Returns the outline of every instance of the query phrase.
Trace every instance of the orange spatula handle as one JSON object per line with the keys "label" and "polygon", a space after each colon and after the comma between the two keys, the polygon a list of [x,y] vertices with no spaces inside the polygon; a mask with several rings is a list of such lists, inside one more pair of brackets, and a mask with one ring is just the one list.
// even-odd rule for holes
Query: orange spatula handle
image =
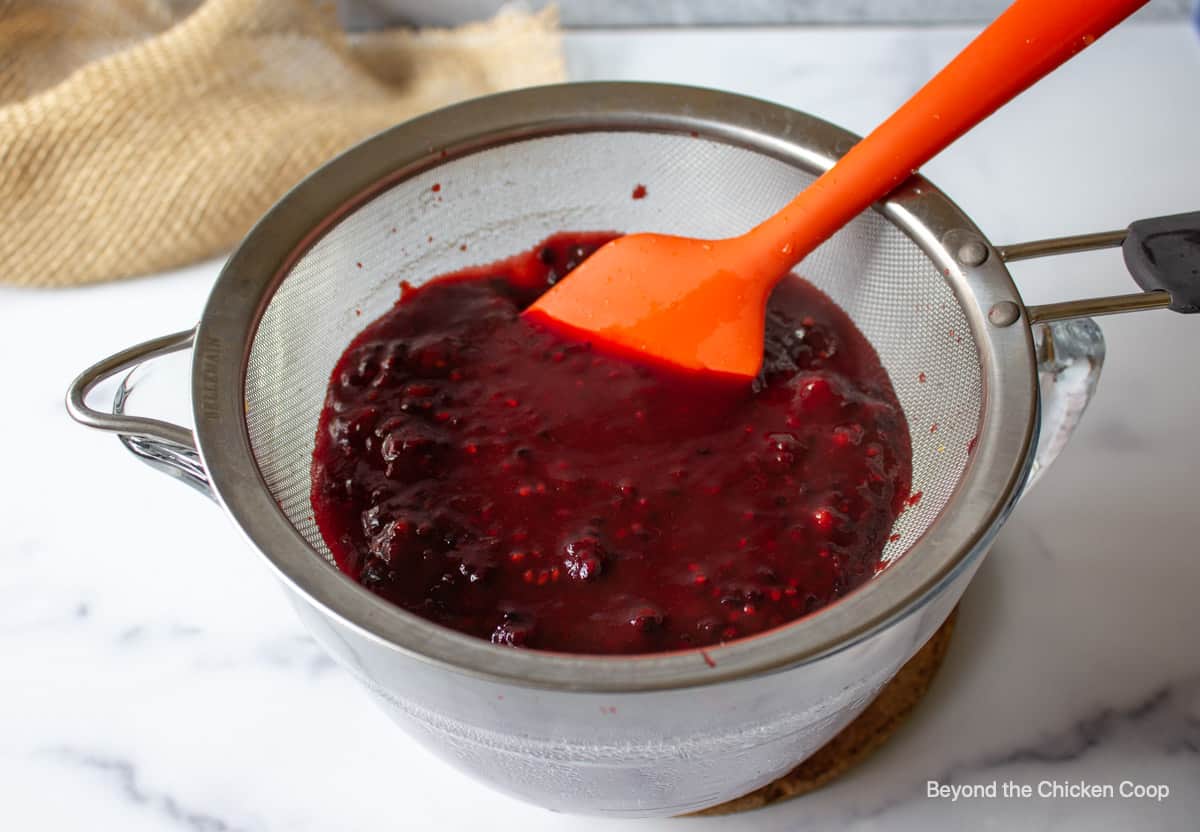
{"label": "orange spatula handle", "polygon": [[1143,0],[1017,0],[905,104],[780,212],[739,240],[744,242],[748,262],[758,262],[763,279],[769,280],[768,271],[778,277],[868,206],[886,195],[938,152],[1028,87],[1058,67],[1147,2]]}

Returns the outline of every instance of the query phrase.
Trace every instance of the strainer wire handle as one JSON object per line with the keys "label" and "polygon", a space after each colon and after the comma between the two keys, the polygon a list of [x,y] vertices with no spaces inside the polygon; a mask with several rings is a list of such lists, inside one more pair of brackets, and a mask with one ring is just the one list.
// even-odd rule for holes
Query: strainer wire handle
{"label": "strainer wire handle", "polygon": [[98,384],[119,373],[136,368],[151,359],[190,348],[194,338],[194,328],[183,331],[155,338],[128,348],[96,363],[79,374],[70,385],[66,398],[66,408],[70,416],[81,424],[95,429],[116,433],[128,449],[148,464],[182,481],[212,498],[213,494],[197,449],[193,433],[187,428],[158,419],[125,414],[125,404],[132,389],[130,378],[126,376],[117,391],[111,413],[92,409],[86,402],[87,396]]}
{"label": "strainer wire handle", "polygon": [[1145,291],[1133,293],[1028,306],[1027,311],[1030,323],[1045,323],[1085,317],[1164,308],[1183,313],[1200,313],[1200,273],[1196,268],[1200,263],[1200,211],[1182,214],[1139,220],[1126,229],[1041,240],[997,247],[997,252],[1005,262],[1100,249],[1122,247],[1126,264],[1133,278]]}

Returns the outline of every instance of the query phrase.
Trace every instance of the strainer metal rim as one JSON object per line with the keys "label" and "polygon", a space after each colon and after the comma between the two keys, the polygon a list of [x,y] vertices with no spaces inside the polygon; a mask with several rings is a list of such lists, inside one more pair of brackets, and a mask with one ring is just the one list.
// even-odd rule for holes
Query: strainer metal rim
{"label": "strainer metal rim", "polygon": [[[455,671],[512,683],[579,691],[637,691],[710,684],[791,667],[845,649],[913,611],[983,552],[1014,502],[1032,459],[1037,402],[1034,346],[1027,322],[1005,327],[990,325],[986,310],[1005,300],[1025,308],[1001,258],[961,210],[926,180],[916,176],[875,209],[905,231],[943,272],[961,302],[979,350],[985,385],[977,446],[959,485],[940,515],[901,558],[853,593],[813,615],[760,635],[706,649],[634,656],[587,656],[505,648],[444,628],[405,611],[368,592],[330,566],[293,527],[269,491],[255,463],[246,426],[243,392],[248,358],[258,322],[272,294],[301,254],[344,216],[392,184],[440,163],[507,142],[580,131],[664,131],[721,141],[764,153],[813,173],[824,171],[858,139],[854,134],[812,116],[766,101],[703,88],[649,83],[599,82],[555,85],[498,94],[445,108],[389,129],[344,152],[299,183],[256,224],[228,260],[212,290],[196,332],[192,379],[197,445],[218,500],[250,542],[304,599],[379,642]],[[990,255],[977,266],[961,265],[947,247],[964,239],[982,241]]]}

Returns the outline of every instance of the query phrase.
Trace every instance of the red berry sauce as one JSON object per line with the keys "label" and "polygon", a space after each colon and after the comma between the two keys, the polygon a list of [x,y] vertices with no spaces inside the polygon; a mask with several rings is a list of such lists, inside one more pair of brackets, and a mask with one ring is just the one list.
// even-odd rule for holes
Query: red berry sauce
{"label": "red berry sauce", "polygon": [[613,234],[559,234],[524,255],[405,288],[397,305],[355,338],[333,371],[314,451],[312,500],[318,525],[341,569],[377,595],[431,621],[501,644],[579,653],[642,653],[708,646],[772,628],[817,610],[873,576],[893,524],[910,492],[911,454],[907,425],[885,372],[872,348],[843,312],[813,286],[799,279],[784,280],[770,300],[764,368],[753,384],[653,364],[567,337],[550,323],[522,319],[519,312]]}

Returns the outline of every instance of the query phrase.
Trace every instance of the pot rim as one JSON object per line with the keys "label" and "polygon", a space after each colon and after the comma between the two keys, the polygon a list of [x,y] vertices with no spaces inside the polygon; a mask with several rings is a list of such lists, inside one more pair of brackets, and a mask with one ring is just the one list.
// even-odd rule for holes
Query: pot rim
{"label": "pot rim", "polygon": [[[272,294],[303,253],[343,217],[399,181],[448,161],[504,143],[579,131],[654,131],[687,134],[751,149],[819,175],[858,140],[854,134],[802,112],[758,99],[708,89],[656,83],[588,82],[530,88],[466,101],[392,127],[344,152],[301,181],[262,217],[231,255],[213,287],[195,334],[192,391],[197,446],[217,499],[251,543],[303,600],[393,649],[454,671],[507,683],[574,691],[644,691],[710,684],[793,667],[848,648],[916,610],[985,550],[1017,498],[1032,459],[1038,399],[1034,349],[1029,326],[990,325],[986,310],[1004,300],[1025,308],[1003,260],[965,214],[937,188],[917,175],[874,208],[907,233],[946,276],[962,306],[977,345],[985,383],[978,440],[960,482],[941,513],[903,556],[850,594],[815,613],[772,630],[718,646],[667,653],[615,656],[569,654],[501,647],[427,621],[372,594],[334,568],[308,544],[283,513],[256,467],[246,426],[243,393],[249,354],[259,320]],[[978,265],[962,265],[953,255],[965,238],[983,242],[990,255]]]}

